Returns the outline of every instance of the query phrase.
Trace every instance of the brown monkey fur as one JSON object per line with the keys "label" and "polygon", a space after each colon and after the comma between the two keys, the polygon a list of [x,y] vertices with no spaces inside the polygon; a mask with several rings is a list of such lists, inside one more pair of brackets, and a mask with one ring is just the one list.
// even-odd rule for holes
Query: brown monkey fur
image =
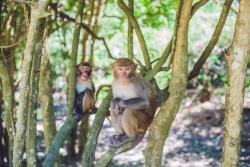
{"label": "brown monkey fur", "polygon": [[152,121],[156,110],[156,96],[154,91],[151,85],[146,81],[138,74],[136,73],[136,69],[137,65],[133,63],[130,59],[126,58],[121,58],[116,61],[112,66],[114,78],[112,85],[113,96],[114,98],[111,102],[110,112],[111,116],[111,123],[118,133],[118,135],[114,135],[110,140],[111,146],[117,147],[131,140],[132,140],[144,137],[145,132]]}

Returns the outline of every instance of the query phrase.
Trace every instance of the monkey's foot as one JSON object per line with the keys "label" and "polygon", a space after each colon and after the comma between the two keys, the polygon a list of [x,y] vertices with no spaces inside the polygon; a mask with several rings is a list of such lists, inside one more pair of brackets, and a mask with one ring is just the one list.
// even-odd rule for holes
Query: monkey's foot
{"label": "monkey's foot", "polygon": [[123,144],[127,142],[128,140],[129,142],[129,137],[125,134],[120,134],[116,135],[113,135],[110,139],[110,143],[112,147],[118,147]]}

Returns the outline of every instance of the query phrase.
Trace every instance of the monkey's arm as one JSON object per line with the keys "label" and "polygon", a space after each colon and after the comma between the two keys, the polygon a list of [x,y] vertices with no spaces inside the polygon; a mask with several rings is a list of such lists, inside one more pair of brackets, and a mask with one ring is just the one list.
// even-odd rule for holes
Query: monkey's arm
{"label": "monkey's arm", "polygon": [[133,109],[146,109],[149,105],[149,100],[146,99],[141,97],[137,97],[135,98],[128,99],[126,100],[122,100],[119,102],[119,106],[121,107]]}

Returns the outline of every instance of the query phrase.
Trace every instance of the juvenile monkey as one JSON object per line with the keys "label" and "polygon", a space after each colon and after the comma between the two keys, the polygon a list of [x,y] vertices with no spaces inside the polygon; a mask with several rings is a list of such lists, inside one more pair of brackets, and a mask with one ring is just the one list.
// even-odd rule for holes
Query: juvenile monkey
{"label": "juvenile monkey", "polygon": [[111,146],[117,147],[131,140],[141,140],[154,117],[156,109],[156,102],[155,100],[156,96],[154,91],[151,85],[147,82],[138,74],[136,72],[137,65],[133,63],[130,59],[126,58],[121,58],[116,61],[112,66],[114,78],[112,85],[113,97],[110,108],[111,122],[112,126],[117,130],[118,134],[112,136],[110,141]]}
{"label": "juvenile monkey", "polygon": [[94,97],[95,90],[94,85],[91,79],[92,66],[87,62],[81,62],[77,67],[76,76],[77,74],[76,81],[76,87],[74,105],[73,110],[73,114],[75,118],[77,121],[81,120],[81,119],[85,112],[91,112],[91,111],[94,107],[95,100]]}

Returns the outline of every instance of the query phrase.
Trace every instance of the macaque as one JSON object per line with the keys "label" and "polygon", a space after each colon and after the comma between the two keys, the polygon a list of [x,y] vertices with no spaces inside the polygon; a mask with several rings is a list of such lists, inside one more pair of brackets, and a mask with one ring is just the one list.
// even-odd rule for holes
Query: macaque
{"label": "macaque", "polygon": [[156,109],[156,95],[151,85],[146,81],[138,74],[136,72],[137,65],[133,63],[130,59],[126,58],[121,58],[116,61],[112,66],[114,78],[112,85],[113,98],[111,102],[110,108],[111,122],[112,125],[118,133],[118,134],[112,136],[110,140],[110,146],[117,147],[132,140],[139,140],[138,143],[142,139],[147,129],[154,117]]}
{"label": "macaque", "polygon": [[87,62],[82,62],[77,66],[76,77],[76,87],[74,105],[73,110],[73,114],[76,120],[79,121],[83,117],[84,113],[89,112],[91,112],[94,107],[95,100],[94,97],[95,90],[94,85],[91,79],[92,66]]}

